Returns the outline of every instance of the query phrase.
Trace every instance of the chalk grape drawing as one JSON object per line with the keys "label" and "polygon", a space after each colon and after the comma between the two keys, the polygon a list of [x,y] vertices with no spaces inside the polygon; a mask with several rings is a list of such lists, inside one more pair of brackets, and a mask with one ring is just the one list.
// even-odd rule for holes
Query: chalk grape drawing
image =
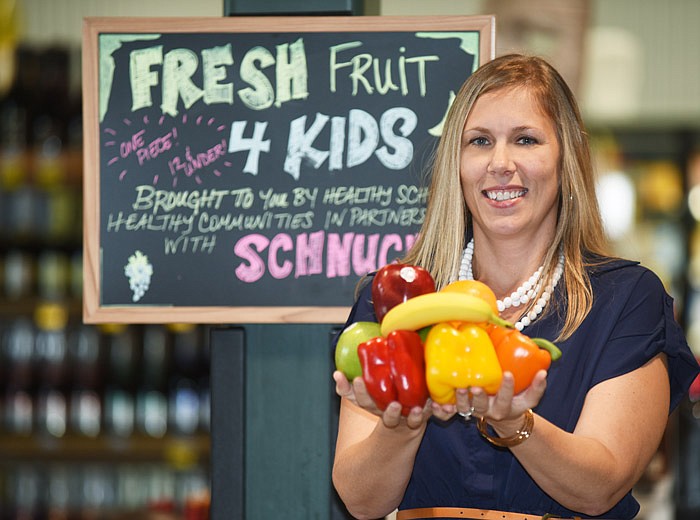
{"label": "chalk grape drawing", "polygon": [[149,261],[148,257],[141,252],[137,250],[134,254],[129,257],[127,265],[124,268],[124,275],[128,278],[130,287],[133,293],[132,300],[135,302],[139,301],[145,294],[150,286],[151,278],[154,272],[153,266]]}

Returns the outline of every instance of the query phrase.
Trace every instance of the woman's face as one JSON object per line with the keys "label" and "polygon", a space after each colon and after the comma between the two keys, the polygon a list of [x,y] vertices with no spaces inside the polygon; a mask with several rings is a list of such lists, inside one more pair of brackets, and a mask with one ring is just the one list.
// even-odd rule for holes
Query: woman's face
{"label": "woman's face", "polygon": [[490,236],[534,236],[538,231],[547,230],[553,234],[556,225],[559,185],[559,166],[560,148],[554,125],[542,111],[533,96],[524,88],[502,90],[482,95],[475,104],[465,123],[461,145],[460,174],[463,195],[472,217],[474,226]]}

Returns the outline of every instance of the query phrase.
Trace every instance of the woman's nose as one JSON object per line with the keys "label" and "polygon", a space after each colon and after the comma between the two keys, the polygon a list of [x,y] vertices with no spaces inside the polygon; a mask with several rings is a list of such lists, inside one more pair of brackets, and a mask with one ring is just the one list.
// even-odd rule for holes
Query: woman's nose
{"label": "woman's nose", "polygon": [[515,165],[507,146],[498,144],[493,147],[493,150],[488,167],[488,171],[491,173],[502,174],[512,174],[515,170]]}

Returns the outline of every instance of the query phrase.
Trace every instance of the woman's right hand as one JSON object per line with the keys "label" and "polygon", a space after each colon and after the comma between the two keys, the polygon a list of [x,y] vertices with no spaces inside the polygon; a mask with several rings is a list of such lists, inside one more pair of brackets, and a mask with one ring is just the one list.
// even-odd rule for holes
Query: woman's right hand
{"label": "woman's right hand", "polygon": [[417,407],[412,408],[406,417],[401,415],[402,407],[398,401],[391,402],[384,411],[380,410],[368,392],[366,386],[362,377],[357,377],[351,383],[341,371],[334,371],[333,376],[336,383],[336,392],[340,397],[348,399],[352,403],[377,416],[382,419],[383,424],[388,428],[395,428],[403,424],[412,429],[421,428],[428,420],[432,412],[430,399],[427,401],[423,408]]}

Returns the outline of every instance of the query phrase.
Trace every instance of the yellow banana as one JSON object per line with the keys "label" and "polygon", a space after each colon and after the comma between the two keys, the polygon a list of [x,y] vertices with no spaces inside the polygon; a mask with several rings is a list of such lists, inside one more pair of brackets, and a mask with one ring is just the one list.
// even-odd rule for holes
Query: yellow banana
{"label": "yellow banana", "polygon": [[385,336],[393,330],[417,330],[427,326],[442,322],[461,321],[476,323],[490,322],[506,327],[513,328],[512,324],[496,315],[486,301],[476,296],[470,294],[454,292],[442,292],[438,291],[424,294],[411,298],[395,306],[387,312],[381,323],[381,333]]}

